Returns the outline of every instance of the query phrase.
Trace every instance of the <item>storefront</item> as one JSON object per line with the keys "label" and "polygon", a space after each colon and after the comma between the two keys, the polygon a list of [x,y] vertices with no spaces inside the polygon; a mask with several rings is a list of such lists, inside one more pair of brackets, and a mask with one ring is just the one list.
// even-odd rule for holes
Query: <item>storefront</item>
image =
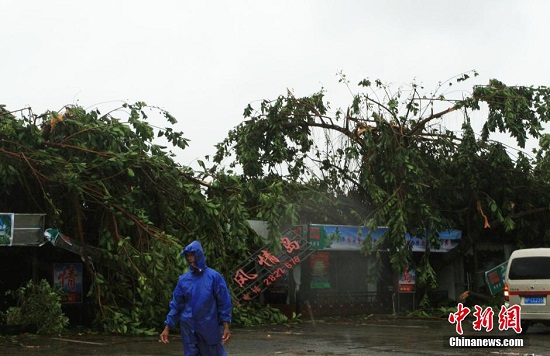
{"label": "storefront", "polygon": [[[416,275],[413,266],[399,275],[390,269],[388,252],[380,251],[381,259],[387,261],[380,266],[376,264],[372,257],[367,256],[361,250],[366,238],[376,242],[388,229],[382,226],[375,231],[370,231],[367,227],[353,226],[310,224],[299,228],[316,251],[301,265],[301,280],[299,292],[303,307],[310,307],[314,313],[325,315],[336,315],[366,313],[387,313],[396,312],[403,308],[410,309],[415,307]],[[438,277],[440,288],[438,292],[443,298],[456,299],[461,290],[457,285],[463,282],[463,267],[460,259],[449,264]],[[461,239],[461,232],[457,230],[439,232],[440,246],[437,248],[430,248],[437,258],[456,247]],[[403,242],[410,245],[414,256],[420,256],[426,249],[426,237],[406,235]]]}
{"label": "storefront", "polygon": [[90,322],[85,317],[83,310],[83,296],[89,286],[89,278],[84,272],[81,256],[76,251],[69,248],[75,246],[68,237],[58,233],[50,239],[46,238],[45,232],[50,231],[44,229],[46,214],[32,214],[0,213],[0,272],[2,276],[0,286],[0,310],[5,310],[16,301],[6,296],[5,292],[9,290],[16,290],[29,280],[38,281],[45,278],[53,287],[65,290],[62,302],[64,311],[73,324],[84,324]]}

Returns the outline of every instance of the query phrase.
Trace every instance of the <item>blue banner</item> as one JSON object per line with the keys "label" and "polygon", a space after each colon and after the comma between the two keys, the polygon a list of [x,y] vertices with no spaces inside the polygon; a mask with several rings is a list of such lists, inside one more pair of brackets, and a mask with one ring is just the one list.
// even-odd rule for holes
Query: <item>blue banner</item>
{"label": "blue banner", "polygon": [[[309,226],[309,241],[314,248],[322,250],[360,250],[364,241],[370,236],[372,242],[376,242],[389,229],[386,227],[380,227],[374,231],[369,230],[367,227],[361,226],[332,225],[313,224]],[[447,252],[457,246],[462,236],[461,230],[446,230],[438,233],[440,244],[438,248],[430,245],[430,252]],[[427,240],[425,236],[412,236],[407,233],[404,237],[405,242],[410,244],[413,252],[425,252]]]}

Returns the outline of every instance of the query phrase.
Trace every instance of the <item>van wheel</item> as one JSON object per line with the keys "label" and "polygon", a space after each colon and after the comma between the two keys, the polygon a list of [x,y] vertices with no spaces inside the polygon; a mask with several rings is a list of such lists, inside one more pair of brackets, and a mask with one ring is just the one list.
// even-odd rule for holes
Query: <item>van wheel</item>
{"label": "van wheel", "polygon": [[531,323],[526,321],[522,321],[521,323],[521,327],[522,329],[521,334],[525,334],[529,328],[531,324]]}

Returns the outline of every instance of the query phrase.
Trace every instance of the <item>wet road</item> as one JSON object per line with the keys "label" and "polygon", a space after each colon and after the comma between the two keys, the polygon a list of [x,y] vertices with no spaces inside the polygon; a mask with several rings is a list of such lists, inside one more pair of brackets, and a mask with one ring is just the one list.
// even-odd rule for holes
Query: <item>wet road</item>
{"label": "wet road", "polygon": [[[226,348],[229,355],[387,355],[395,354],[412,355],[550,355],[550,329],[543,326],[533,326],[526,335],[520,337],[512,331],[474,331],[469,323],[464,324],[464,336],[486,337],[491,336],[521,338],[524,343],[524,347],[497,347],[485,348],[449,347],[449,338],[458,336],[455,331],[455,326],[442,319],[396,319],[388,317],[376,317],[348,319],[328,319],[288,326],[263,326],[251,328],[233,328],[233,338]],[[1,355],[152,355],[181,355],[181,339],[174,333],[169,344],[160,344],[157,337],[132,337],[95,335],[41,336],[27,334],[11,338],[3,337],[0,346]]]}

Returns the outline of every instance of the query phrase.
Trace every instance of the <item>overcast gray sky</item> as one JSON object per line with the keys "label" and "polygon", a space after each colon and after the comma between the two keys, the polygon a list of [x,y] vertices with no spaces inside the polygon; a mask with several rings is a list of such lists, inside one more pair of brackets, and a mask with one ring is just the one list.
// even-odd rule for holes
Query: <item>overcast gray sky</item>
{"label": "overcast gray sky", "polygon": [[68,103],[104,110],[123,101],[141,101],[164,108],[178,119],[178,128],[191,140],[190,147],[178,155],[178,162],[196,167],[196,160],[215,153],[214,144],[224,139],[228,131],[242,121],[242,111],[248,103],[274,98],[290,89],[298,96],[311,94],[324,86],[328,99],[337,107],[350,103],[350,93],[338,83],[337,73],[343,71],[353,85],[365,77],[399,85],[415,80],[429,88],[460,73],[474,69],[481,75],[466,85],[486,84],[490,78],[496,78],[509,85],[548,85],[550,81],[550,20],[550,0],[525,0],[321,1],[267,1],[101,0],[88,1],[60,0],[1,0],[0,6],[0,102],[13,111],[30,105],[35,113],[60,109]]}

